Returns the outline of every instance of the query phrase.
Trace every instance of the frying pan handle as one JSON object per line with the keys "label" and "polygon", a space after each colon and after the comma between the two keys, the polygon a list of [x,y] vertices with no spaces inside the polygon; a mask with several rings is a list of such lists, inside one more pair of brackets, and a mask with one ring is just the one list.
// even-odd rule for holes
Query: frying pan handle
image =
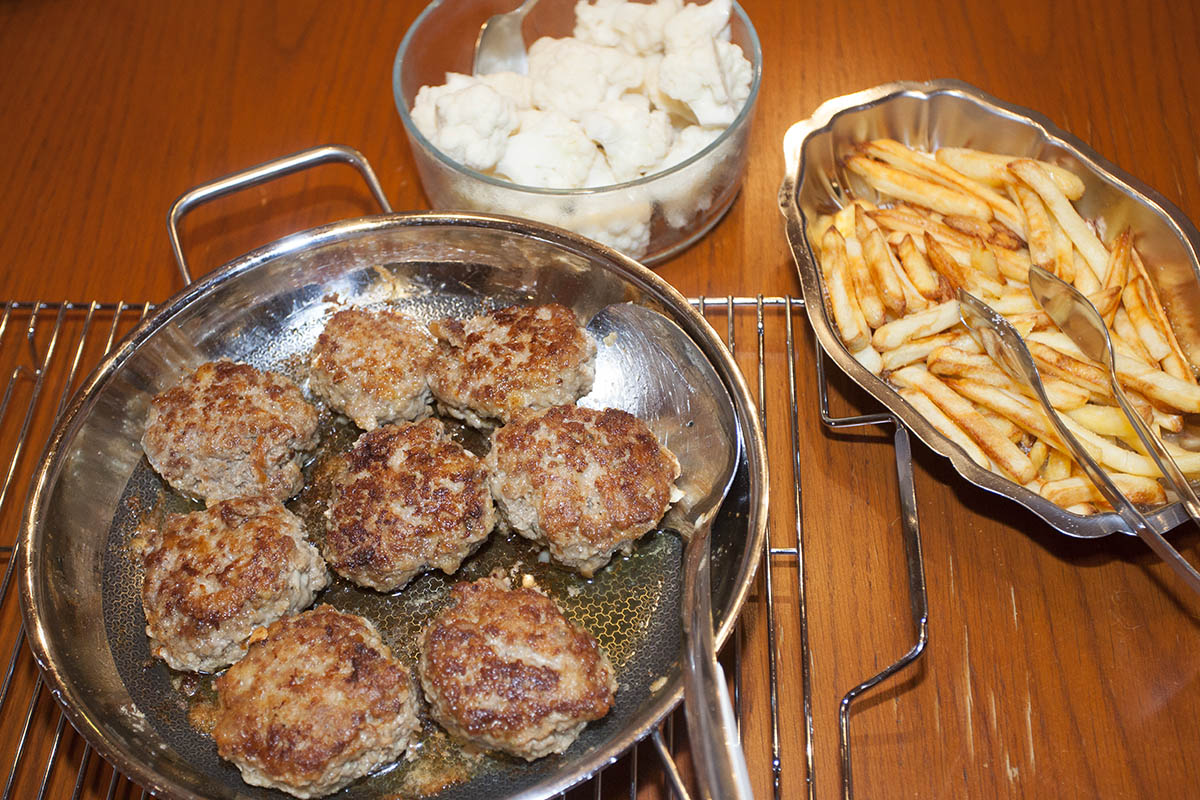
{"label": "frying pan handle", "polygon": [[342,145],[326,145],[302,151],[254,166],[248,169],[228,175],[190,190],[179,197],[172,206],[168,215],[168,231],[171,244],[179,270],[186,284],[193,282],[181,245],[178,229],[179,220],[190,210],[211,200],[293,173],[325,163],[342,162],[354,166],[362,176],[384,213],[391,213],[392,209],[373,170],[363,155],[356,149]]}

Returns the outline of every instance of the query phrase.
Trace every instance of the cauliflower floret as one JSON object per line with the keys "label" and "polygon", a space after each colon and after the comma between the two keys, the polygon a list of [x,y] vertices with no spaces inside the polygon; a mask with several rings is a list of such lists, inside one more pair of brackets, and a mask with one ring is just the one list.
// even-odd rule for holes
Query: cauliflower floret
{"label": "cauliflower floret", "polygon": [[437,98],[435,105],[435,130],[430,140],[449,157],[471,169],[486,171],[496,166],[509,142],[509,136],[517,129],[518,117],[513,102],[481,82],[456,91],[447,93]]}
{"label": "cauliflower floret", "polygon": [[581,122],[588,136],[603,148],[608,162],[617,181],[633,180],[650,173],[665,157],[674,141],[674,132],[668,115],[662,111],[650,109],[649,101],[641,95],[628,95],[621,99],[604,101],[595,110],[584,113]]}
{"label": "cauliflower floret", "polygon": [[520,113],[520,127],[516,134],[510,137],[507,148],[496,166],[496,174],[518,184],[549,188],[578,188],[584,186],[599,151],[580,125],[560,112],[531,110]]}
{"label": "cauliflower floret", "polygon": [[628,53],[641,56],[663,52],[664,30],[667,21],[683,8],[683,0],[659,0],[653,3],[641,3],[624,0],[597,0],[593,3],[583,0],[579,0],[575,8],[576,22],[573,34],[575,38],[593,44],[618,48]]}
{"label": "cauliflower floret", "polygon": [[590,203],[586,213],[578,213],[568,218],[567,227],[582,235],[600,242],[637,259],[648,251],[650,240],[652,205],[648,202],[634,197],[611,198],[599,208]]}
{"label": "cauliflower floret", "polygon": [[451,72],[446,74],[446,83],[438,86],[427,85],[420,87],[414,101],[410,114],[415,125],[424,136],[432,141],[436,134],[437,127],[436,116],[436,106],[437,100],[447,95],[476,84],[477,80],[472,76]]}
{"label": "cauliflower floret", "polygon": [[673,50],[684,50],[697,43],[719,40],[727,42],[731,39],[730,20],[732,5],[731,0],[711,0],[705,4],[687,4],[666,22],[663,29],[664,46],[667,53]]}
{"label": "cauliflower floret", "polygon": [[604,153],[598,152],[584,184],[584,188],[590,188],[608,186],[619,183],[613,172]]}
{"label": "cauliflower floret", "polygon": [[532,97],[535,108],[560,112],[577,122],[587,110],[595,109],[603,100],[619,98],[626,91],[640,87],[644,80],[642,62],[613,47],[602,47],[571,39],[555,39],[544,37],[533,43],[529,50],[529,75],[532,81]]}
{"label": "cauliflower floret", "polygon": [[528,76],[513,72],[497,72],[479,76],[475,79],[482,82],[512,102],[518,112],[533,108],[532,93],[532,82]]}
{"label": "cauliflower floret", "polygon": [[655,83],[658,94],[685,106],[698,124],[705,127],[727,127],[732,123],[748,98],[753,68],[737,45],[719,40],[707,40],[679,50],[669,49],[658,68]]}
{"label": "cauliflower floret", "polygon": [[696,125],[691,125],[678,132],[673,145],[660,164],[656,169],[660,170],[668,168],[684,161],[702,150],[722,134],[723,130],[719,128],[706,128]]}

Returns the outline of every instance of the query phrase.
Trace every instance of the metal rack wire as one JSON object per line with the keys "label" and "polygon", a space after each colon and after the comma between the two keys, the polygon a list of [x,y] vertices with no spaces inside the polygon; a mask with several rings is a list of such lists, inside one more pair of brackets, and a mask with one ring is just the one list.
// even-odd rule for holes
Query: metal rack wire
{"label": "metal rack wire", "polygon": [[[0,769],[8,768],[1,800],[12,797],[131,798],[148,795],[101,759],[71,727],[45,686],[24,640],[14,576],[13,549],[29,484],[44,442],[84,376],[152,308],[149,304],[9,302],[0,311],[0,380],[7,381],[0,403],[0,518],[0,621],[0,666],[5,652],[10,656],[0,689],[0,730],[21,732],[0,742]],[[809,644],[804,552],[804,527],[796,334],[803,318],[803,302],[793,297],[700,297],[691,301],[723,336],[756,393],[760,418],[768,440],[786,435],[792,464],[773,463],[773,470],[791,470],[793,496],[772,498],[772,519],[757,589],[746,610],[765,625],[765,647],[758,636],[751,644],[742,621],[724,656],[740,724],[750,670],[765,660],[768,683],[753,682],[769,711],[766,764],[751,756],[750,769],[764,771],[771,796],[818,796],[814,754],[812,659]],[[821,418],[831,430],[866,425],[893,425],[914,643],[900,659],[845,693],[840,708],[841,795],[853,797],[850,721],[854,700],[918,659],[926,646],[928,614],[908,434],[890,413],[840,418],[831,415],[823,355],[816,359]],[[686,795],[690,775],[681,712],[673,716],[624,757],[569,793],[570,798]],[[780,682],[793,679],[781,673],[777,628],[784,623],[796,629],[800,652],[800,693],[804,723],[801,753],[785,753],[780,734]],[[782,581],[796,588],[796,619],[781,620],[776,585]],[[772,401],[769,388],[786,379],[786,403]]]}

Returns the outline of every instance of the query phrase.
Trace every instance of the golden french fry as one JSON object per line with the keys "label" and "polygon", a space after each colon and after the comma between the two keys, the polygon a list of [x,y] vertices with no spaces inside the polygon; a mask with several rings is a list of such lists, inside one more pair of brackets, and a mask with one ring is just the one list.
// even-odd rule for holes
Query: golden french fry
{"label": "golden french fry", "polygon": [[853,230],[848,236],[844,236],[847,270],[863,316],[871,329],[879,328],[886,320],[886,313],[873,277],[864,257],[861,244]]}
{"label": "golden french fry", "polygon": [[1157,363],[1172,352],[1169,342],[1160,330],[1145,303],[1145,295],[1142,289],[1143,279],[1138,275],[1124,287],[1122,298],[1126,312],[1141,342],[1153,361]]}
{"label": "golden french fry", "polygon": [[946,379],[946,384],[961,396],[1004,417],[1034,436],[1060,449],[1065,449],[1040,405],[1035,405],[1024,398],[978,380],[967,378]]}
{"label": "golden french fry", "polygon": [[1160,331],[1165,335],[1178,363],[1179,374],[1174,375],[1193,384],[1198,383],[1197,375],[1193,372],[1187,356],[1181,348],[1174,331],[1166,315],[1165,309],[1154,285],[1137,251],[1131,248],[1130,253],[1131,263],[1143,280],[1146,291],[1146,304],[1154,315],[1158,322]]}
{"label": "golden french fry", "polygon": [[868,225],[867,218],[861,209],[856,206],[856,233],[862,247],[863,257],[869,269],[880,298],[884,306],[896,316],[903,316],[907,307],[907,303],[899,277],[894,271],[887,244],[878,228],[874,224]]}
{"label": "golden french fry", "polygon": [[[1001,187],[1012,180],[1007,170],[1008,164],[1019,156],[998,154],[964,148],[942,147],[935,154],[937,160],[967,176],[983,182],[993,187]],[[1065,168],[1043,161],[1036,162],[1045,170],[1069,199],[1078,200],[1084,192],[1084,184],[1079,177]]]}
{"label": "golden french fry", "polygon": [[1032,263],[1055,272],[1056,245],[1048,214],[1039,196],[1029,187],[1021,183],[1014,183],[1013,192],[1025,217],[1026,227],[1024,232],[1029,248]]}
{"label": "golden french fry", "polygon": [[883,369],[882,360],[880,354],[869,343],[860,349],[851,352],[852,356],[869,371],[873,374],[880,375]]}
{"label": "golden french fry", "polygon": [[970,263],[972,267],[993,281],[997,282],[1002,287],[1005,281],[1000,272],[996,256],[993,250],[980,240],[974,243],[970,255]]}
{"label": "golden french fry", "polygon": [[848,272],[846,252],[844,241],[834,226],[827,230],[822,246],[823,262],[827,265],[828,274],[826,288],[834,320],[843,341],[852,352],[861,349],[869,344],[871,334],[853,291]]}
{"label": "golden french fry", "polygon": [[847,168],[863,177],[880,193],[941,212],[984,217],[989,219],[993,216],[991,207],[977,197],[922,179],[878,161],[857,154],[846,161]]}
{"label": "golden french fry", "polygon": [[826,231],[833,225],[833,215],[829,214],[822,214],[810,223],[807,233],[809,242],[816,244],[822,242]]}
{"label": "golden french fry", "polygon": [[[1114,348],[1119,349],[1131,357],[1141,361],[1150,366],[1154,366],[1155,362],[1145,348],[1126,310],[1119,306],[1114,314],[1111,333],[1114,343]],[[1120,341],[1121,348],[1117,348]]]}
{"label": "golden french fry", "polygon": [[1094,396],[1107,399],[1111,397],[1106,373],[1099,368],[1037,341],[1028,341],[1028,347],[1040,370],[1091,392]]}
{"label": "golden french fry", "polygon": [[972,196],[987,204],[994,214],[1009,224],[1016,224],[1020,213],[1009,200],[985,185],[971,179],[926,154],[917,152],[898,142],[888,139],[877,139],[865,145],[867,154],[920,177]]}
{"label": "golden french fry", "polygon": [[1050,449],[1044,440],[1038,439],[1030,449],[1028,455],[1035,468],[1040,472],[1050,453]]}
{"label": "golden french fry", "polygon": [[1042,476],[1047,481],[1059,480],[1070,476],[1072,464],[1071,457],[1061,450],[1055,449],[1051,449],[1048,454],[1045,465],[1042,470]]}
{"label": "golden french fry", "polygon": [[991,469],[991,461],[980,447],[926,395],[916,389],[902,389],[898,392],[907,401],[937,430],[964,450],[969,458],[984,469]]}
{"label": "golden french fry", "polygon": [[1127,227],[1114,240],[1105,274],[1102,283],[1105,288],[1114,287],[1122,287],[1127,283],[1129,274],[1130,265],[1131,233]]}
{"label": "golden french fry", "polygon": [[872,339],[873,346],[881,352],[893,349],[910,340],[930,336],[941,332],[960,324],[958,300],[951,300],[887,323],[875,330]]}
{"label": "golden french fry", "polygon": [[[1080,503],[1103,501],[1103,497],[1087,477],[1070,477],[1060,480],[1045,483],[1041,490],[1042,496],[1061,506],[1070,506]],[[1165,500],[1165,492],[1157,481],[1150,478],[1120,473],[1109,473],[1109,476],[1120,491],[1133,503],[1143,505],[1162,504]]]}
{"label": "golden french fry", "polygon": [[970,402],[922,367],[909,366],[893,373],[893,380],[902,387],[918,389],[927,395],[934,403],[975,441],[984,452],[1004,470],[1023,485],[1037,476],[1029,457],[985,419]]}
{"label": "golden french fry", "polygon": [[1134,430],[1119,407],[1093,404],[1088,405],[1068,411],[1071,418],[1093,432],[1101,435],[1119,438],[1136,437]]}
{"label": "golden french fry", "polygon": [[1200,386],[1175,377],[1161,370],[1153,368],[1118,353],[1115,359],[1116,372],[1122,384],[1139,392],[1152,400],[1156,400],[1173,409],[1187,413],[1200,413]]}
{"label": "golden french fry", "polygon": [[1095,276],[1103,274],[1108,260],[1108,252],[1090,227],[1079,215],[1066,196],[1038,162],[1027,159],[1017,159],[1009,164],[1009,169],[1040,196],[1050,212],[1061,226],[1081,253],[1092,274],[1095,286],[1085,291],[1092,291],[1101,285]]}
{"label": "golden french fry", "polygon": [[[938,377],[967,378],[986,383],[1013,393],[1033,397],[1032,390],[1023,383],[1014,380],[987,355],[967,353],[951,345],[932,350],[926,360],[926,367]],[[1090,393],[1073,385],[1047,376],[1043,381],[1043,385],[1053,406],[1061,411],[1085,406],[1090,398]]]}
{"label": "golden french fry", "polygon": [[983,353],[976,342],[966,333],[946,332],[931,336],[911,340],[897,347],[881,353],[884,370],[889,372],[904,366],[925,360],[932,351],[943,346],[951,346],[966,352]]}
{"label": "golden french fry", "polygon": [[1074,246],[1067,234],[1059,225],[1052,220],[1052,232],[1054,240],[1055,254],[1055,271],[1058,277],[1068,283],[1075,284],[1077,276],[1076,262]]}

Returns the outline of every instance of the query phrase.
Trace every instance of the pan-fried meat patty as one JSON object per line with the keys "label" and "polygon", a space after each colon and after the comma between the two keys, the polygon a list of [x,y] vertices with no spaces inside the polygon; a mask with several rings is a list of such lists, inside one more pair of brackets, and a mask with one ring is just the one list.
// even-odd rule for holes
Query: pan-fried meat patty
{"label": "pan-fried meat patty", "polygon": [[488,748],[497,749],[530,760],[566,750],[590,720],[602,718],[612,707],[617,686],[611,663],[590,632],[570,623],[550,598],[531,588],[510,589],[503,579],[489,578],[453,586],[450,606],[437,615],[421,633],[418,672],[434,718],[453,735]]}
{"label": "pan-fried meat patty", "polygon": [[661,444],[645,424],[631,414],[617,409],[597,410],[573,406],[557,406],[545,411],[521,414],[492,434],[492,448],[486,459],[491,478],[492,492],[510,527],[529,538],[546,543],[552,558],[588,577],[609,562],[615,551],[630,552],[633,542],[655,528],[671,504],[680,470],[676,457]]}
{"label": "pan-fried meat patty", "polygon": [[303,481],[300,464],[304,452],[316,447],[318,412],[304,398],[296,385],[281,374],[260,371],[250,365],[223,360],[204,364],[174,387],[154,397],[142,443],[151,465],[178,491],[210,502],[265,494],[284,500],[299,491]]}
{"label": "pan-fried meat patty", "polygon": [[301,798],[320,797],[333,792],[381,766],[394,761],[404,753],[418,727],[416,693],[410,671],[396,659],[367,619],[323,606],[277,622],[257,634],[246,656],[217,679],[218,706],[213,736],[220,756],[237,764],[246,783],[280,789]]}
{"label": "pan-fried meat patty", "polygon": [[462,419],[476,428],[506,422],[520,409],[543,409],[557,404],[570,403],[589,392],[594,378],[595,345],[580,327],[574,313],[558,303],[539,306],[515,306],[496,310],[466,320],[446,319],[429,325],[439,344],[430,375],[430,385],[442,411]]}
{"label": "pan-fried meat patty", "polygon": [[317,549],[305,540],[300,520],[272,497],[255,497],[218,502],[203,511],[169,516],[160,529],[150,531],[137,543],[144,570],[142,596],[152,652],[176,670],[214,671],[235,662],[245,654],[248,639],[255,629],[310,606],[316,592],[328,585],[328,573]]}
{"label": "pan-fried meat patty", "polygon": [[432,396],[428,385],[427,372],[434,350],[434,343],[425,327],[408,316],[396,312],[350,309],[338,312],[330,318],[312,351],[310,363],[310,387],[334,410],[347,416],[359,427],[370,432],[382,424],[399,420],[413,420],[429,415]]}
{"label": "pan-fried meat patty", "polygon": [[362,435],[335,469],[323,553],[335,571],[356,583],[382,591],[398,590],[417,574],[435,567],[450,575],[485,540],[495,525],[494,507],[482,461],[447,436],[440,420],[430,418],[420,422],[386,426]]}

